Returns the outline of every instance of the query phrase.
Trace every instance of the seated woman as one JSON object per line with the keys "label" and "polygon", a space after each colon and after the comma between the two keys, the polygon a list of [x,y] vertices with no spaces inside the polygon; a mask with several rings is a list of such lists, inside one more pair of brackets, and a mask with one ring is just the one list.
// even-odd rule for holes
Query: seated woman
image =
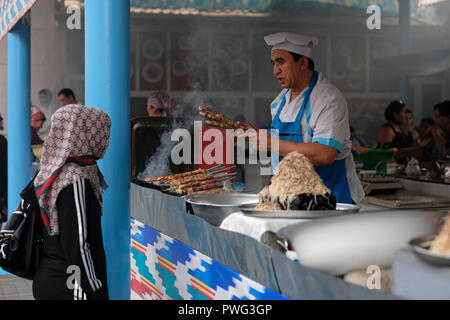
{"label": "seated woman", "polygon": [[387,149],[393,152],[397,161],[402,164],[406,164],[408,158],[411,157],[420,158],[422,155],[422,151],[419,146],[415,146],[412,137],[402,131],[402,127],[407,121],[407,110],[405,105],[401,100],[391,102],[385,111],[385,117],[387,121],[380,129],[378,135],[378,144],[377,148]]}
{"label": "seated woman", "polygon": [[413,142],[408,136],[403,133],[401,128],[403,124],[407,121],[407,115],[406,108],[405,104],[401,101],[393,101],[388,106],[385,111],[385,118],[387,121],[380,129],[378,135],[378,148],[385,149],[389,149],[394,152],[397,152],[399,149],[411,147],[413,146]]}

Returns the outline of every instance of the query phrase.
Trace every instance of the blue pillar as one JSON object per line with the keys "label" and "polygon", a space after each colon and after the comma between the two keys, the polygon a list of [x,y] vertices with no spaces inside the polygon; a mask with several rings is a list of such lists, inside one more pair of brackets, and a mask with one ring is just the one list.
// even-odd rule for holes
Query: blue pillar
{"label": "blue pillar", "polygon": [[130,296],[130,159],[130,118],[129,33],[130,27],[129,22],[130,0],[85,0],[85,83],[86,105],[100,108],[110,116],[112,123],[110,145],[104,159],[99,163],[106,180],[110,187],[104,195],[103,201],[104,209],[102,224],[107,262],[109,291],[111,300],[128,300]]}
{"label": "blue pillar", "polygon": [[[410,19],[410,0],[399,0],[399,18],[400,40],[400,54],[406,55],[411,53],[411,42]],[[409,103],[410,103],[409,90],[409,77],[404,74],[400,74],[400,95],[401,99],[405,102],[408,108],[410,108]]]}
{"label": "blue pillar", "polygon": [[30,95],[30,27],[19,21],[14,28],[8,34],[8,211],[11,212],[16,208],[20,200],[20,193],[26,186],[30,179],[32,158],[31,154],[30,113],[31,96]]}

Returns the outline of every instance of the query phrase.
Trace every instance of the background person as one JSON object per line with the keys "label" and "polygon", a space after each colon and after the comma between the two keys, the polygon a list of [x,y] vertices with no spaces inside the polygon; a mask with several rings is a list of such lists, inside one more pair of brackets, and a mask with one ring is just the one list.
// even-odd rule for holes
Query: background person
{"label": "background person", "polygon": [[358,135],[353,127],[350,127],[350,138],[352,142],[352,146],[355,147],[367,147],[367,143],[366,142],[362,137]]}
{"label": "background person", "polygon": [[73,104],[77,104],[77,100],[75,96],[75,94],[72,89],[67,88],[63,88],[58,94],[58,98],[61,104],[61,106],[64,106]]}
{"label": "background person", "polygon": [[[58,109],[52,117],[50,132],[45,141],[41,168],[34,182],[34,187],[39,200],[44,231],[44,251],[42,260],[33,280],[33,294],[36,300],[87,300],[108,299],[106,260],[103,244],[101,227],[102,205],[102,194],[107,185],[95,161],[103,158],[108,147],[111,123],[109,116],[99,109],[86,107],[79,105],[70,105]],[[80,280],[71,283],[68,279],[74,271],[67,273],[70,266],[76,266],[80,272]]]}
{"label": "background person", "polygon": [[[44,113],[46,118],[50,119],[54,111],[53,100],[53,96],[52,92],[48,89],[43,89],[38,92],[38,96],[39,104],[37,107],[41,109]],[[48,123],[50,122],[44,122],[44,124],[41,130],[41,135],[42,133],[45,137],[48,133],[50,124]]]}
{"label": "background person", "polygon": [[166,93],[159,91],[157,91],[153,93],[148,97],[147,106],[147,110],[149,117],[163,117],[167,116],[167,113],[171,104],[170,98]]}
{"label": "background person", "polygon": [[441,136],[440,129],[439,127],[432,118],[424,118],[419,125],[419,129],[421,137],[422,143],[421,141],[421,146],[423,154],[421,160],[423,162],[435,161],[443,157],[442,156],[436,146],[435,140],[437,136]]}
{"label": "background person", "polygon": [[378,135],[378,148],[385,149],[389,149],[395,152],[402,148],[407,148],[413,146],[413,142],[404,134],[402,130],[402,126],[407,122],[407,117],[406,106],[402,101],[398,100],[390,103],[385,111],[385,118],[387,121],[380,129]]}
{"label": "background person", "polygon": [[43,125],[46,120],[46,118],[44,114],[39,108],[35,107],[31,107],[31,145],[43,145],[43,141],[39,135],[39,131],[43,126]]}
{"label": "background person", "polygon": [[409,142],[412,146],[416,146],[421,144],[421,141],[419,133],[415,128],[414,125],[413,112],[407,108],[406,111],[406,120],[402,125],[402,130],[405,135],[406,135]]}
{"label": "background person", "polygon": [[434,106],[435,118],[436,123],[442,131],[442,135],[437,135],[435,131],[434,137],[435,144],[440,153],[443,158],[445,158],[449,155],[450,151],[450,100],[446,100]]}

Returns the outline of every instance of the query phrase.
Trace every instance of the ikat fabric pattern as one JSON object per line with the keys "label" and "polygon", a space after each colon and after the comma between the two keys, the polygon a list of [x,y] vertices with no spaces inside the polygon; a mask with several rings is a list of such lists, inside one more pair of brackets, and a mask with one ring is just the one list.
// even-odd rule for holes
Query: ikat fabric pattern
{"label": "ikat fabric pattern", "polygon": [[0,39],[9,31],[10,31],[19,20],[34,4],[38,0],[0,0]]}
{"label": "ikat fabric pattern", "polygon": [[[379,5],[383,12],[398,13],[398,1],[392,0],[309,0],[305,1],[297,0],[131,0],[131,6],[138,8],[165,9],[176,9],[193,8],[201,10],[239,10],[262,11],[273,11],[297,8],[301,5],[311,5],[318,4],[324,7],[329,6],[341,6],[358,9],[365,9],[371,5]],[[411,0],[411,9],[413,12],[417,9],[418,0]]]}
{"label": "ikat fabric pattern", "polygon": [[152,300],[283,300],[289,299],[243,276],[184,244],[161,233],[135,219],[131,219],[131,290],[133,299]]}

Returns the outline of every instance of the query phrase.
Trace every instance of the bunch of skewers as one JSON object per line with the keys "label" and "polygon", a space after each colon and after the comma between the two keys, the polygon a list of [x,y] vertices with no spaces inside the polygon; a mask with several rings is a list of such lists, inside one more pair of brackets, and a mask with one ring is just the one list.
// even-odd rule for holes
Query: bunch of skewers
{"label": "bunch of skewers", "polygon": [[219,193],[230,192],[222,188],[224,183],[231,182],[237,174],[228,172],[236,166],[231,166],[217,165],[208,169],[199,169],[179,174],[167,176],[147,178],[144,180],[147,182],[159,186],[165,186],[171,191],[181,195],[197,193]]}
{"label": "bunch of skewers", "polygon": [[211,109],[207,107],[203,106],[199,106],[199,113],[200,115],[209,120],[205,120],[205,125],[210,126],[214,126],[223,129],[239,129],[240,127],[237,123],[233,121],[223,114],[218,113]]}

